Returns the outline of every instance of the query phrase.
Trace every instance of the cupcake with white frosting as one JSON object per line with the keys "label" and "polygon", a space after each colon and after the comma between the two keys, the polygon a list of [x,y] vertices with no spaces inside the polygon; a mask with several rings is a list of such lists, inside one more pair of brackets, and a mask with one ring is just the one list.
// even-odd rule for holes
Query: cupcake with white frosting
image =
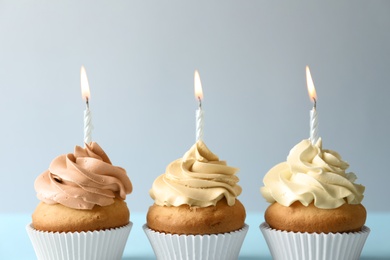
{"label": "cupcake with white frosting", "polygon": [[364,186],[355,183],[357,178],[353,172],[345,172],[349,166],[336,151],[322,149],[322,142],[320,138],[314,146],[309,140],[304,140],[291,149],[286,161],[274,166],[264,177],[264,185],[261,189],[262,195],[270,204],[265,213],[265,222],[260,226],[274,259],[334,259],[359,259],[364,243],[369,233],[369,229],[364,225],[366,220],[366,211],[361,202],[363,200]]}

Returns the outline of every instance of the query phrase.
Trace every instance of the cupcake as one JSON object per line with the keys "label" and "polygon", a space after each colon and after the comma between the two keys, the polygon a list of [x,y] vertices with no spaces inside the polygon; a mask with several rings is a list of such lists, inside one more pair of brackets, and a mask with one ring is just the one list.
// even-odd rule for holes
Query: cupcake
{"label": "cupcake", "polygon": [[32,223],[27,226],[27,230],[35,250],[38,259],[62,260],[81,259],[121,259],[126,242],[132,226],[130,220],[130,213],[125,201],[126,195],[132,192],[132,184],[123,168],[112,165],[111,161],[101,147],[95,141],[85,145],[85,149],[77,145],[73,154],[60,155],[51,162],[48,170],[38,176],[34,184],[40,202],[32,215]]}
{"label": "cupcake", "polygon": [[322,141],[320,137],[315,145],[308,140],[304,140],[291,149],[286,161],[275,166],[266,174],[263,181],[264,185],[260,190],[264,198],[271,204],[265,211],[265,222],[261,224],[260,228],[265,238],[272,255],[273,259],[298,259],[302,260],[311,259],[327,259],[338,260],[359,259],[365,241],[370,231],[368,227],[364,226],[366,219],[366,210],[361,203],[365,187],[355,183],[357,178],[353,172],[345,172],[349,166],[336,151],[322,149]]}
{"label": "cupcake", "polygon": [[183,157],[169,164],[165,173],[159,176],[154,182],[150,194],[155,203],[149,208],[147,215],[147,222],[144,226],[144,230],[158,259],[237,259],[242,244],[248,229],[245,223],[246,212],[244,207],[237,197],[243,191],[238,184],[239,178],[235,175],[238,169],[227,165],[225,161],[220,161],[218,157],[209,150],[203,141],[197,141]]}

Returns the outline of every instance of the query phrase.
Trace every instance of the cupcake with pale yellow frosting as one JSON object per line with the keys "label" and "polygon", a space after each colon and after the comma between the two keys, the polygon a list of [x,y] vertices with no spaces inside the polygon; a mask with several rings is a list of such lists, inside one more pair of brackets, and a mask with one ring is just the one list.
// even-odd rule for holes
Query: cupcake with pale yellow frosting
{"label": "cupcake with pale yellow frosting", "polygon": [[130,212],[125,201],[126,195],[132,192],[132,184],[124,169],[113,165],[103,149],[94,141],[89,144],[85,144],[85,149],[76,145],[74,153],[61,155],[54,159],[47,170],[37,177],[34,185],[37,192],[37,196],[41,201],[36,208],[32,216],[32,223],[26,227],[33,244],[38,259],[121,259],[126,241],[132,226],[130,219]]}
{"label": "cupcake with pale yellow frosting", "polygon": [[345,172],[349,166],[336,151],[322,149],[322,142],[321,137],[315,145],[308,140],[304,140],[291,149],[286,161],[274,166],[264,177],[264,185],[260,191],[270,205],[265,212],[265,222],[260,226],[274,259],[358,259],[370,229],[364,226],[366,219],[366,210],[361,203],[365,187],[355,183],[357,177],[353,172]]}
{"label": "cupcake with pale yellow frosting", "polygon": [[155,180],[149,193],[155,203],[149,208],[147,215],[147,223],[144,228],[156,255],[157,259],[237,259],[242,243],[247,231],[248,227],[245,223],[245,208],[236,197],[241,194],[242,188],[237,184],[239,180],[236,174],[238,169],[227,165],[226,161],[220,161],[218,157],[209,150],[203,141],[197,141],[183,157],[174,161],[168,165],[165,173],[161,175]]}

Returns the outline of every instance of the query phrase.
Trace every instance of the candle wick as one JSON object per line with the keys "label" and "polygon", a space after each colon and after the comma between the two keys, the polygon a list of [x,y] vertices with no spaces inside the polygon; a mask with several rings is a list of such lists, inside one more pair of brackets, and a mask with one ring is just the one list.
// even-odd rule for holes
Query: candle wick
{"label": "candle wick", "polygon": [[317,102],[315,98],[313,98],[314,103],[313,108],[316,109],[316,104]]}
{"label": "candle wick", "polygon": [[200,110],[202,108],[202,104],[201,99],[198,95],[199,106]]}
{"label": "candle wick", "polygon": [[86,106],[89,111],[89,100],[87,96],[86,98]]}

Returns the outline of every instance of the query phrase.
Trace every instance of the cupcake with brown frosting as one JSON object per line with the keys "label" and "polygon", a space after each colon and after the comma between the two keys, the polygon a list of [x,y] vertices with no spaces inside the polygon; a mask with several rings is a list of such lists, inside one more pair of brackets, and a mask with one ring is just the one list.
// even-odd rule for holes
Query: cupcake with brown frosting
{"label": "cupcake with brown frosting", "polygon": [[[261,193],[270,205],[265,212],[265,221],[260,227],[265,237],[274,259],[358,259],[365,241],[369,233],[369,229],[364,225],[366,220],[366,208],[361,204],[365,187],[355,183],[357,178],[354,173],[346,171],[349,166],[336,151],[322,149],[322,142],[321,137],[314,145],[308,140],[303,140],[290,151],[286,161],[274,166],[264,177],[264,185],[261,189]],[[350,248],[347,250],[339,250],[339,248]],[[285,249],[281,250],[282,245]]]}
{"label": "cupcake with brown frosting", "polygon": [[76,145],[74,153],[59,156],[53,160],[48,169],[35,180],[35,188],[40,201],[32,216],[32,223],[26,227],[34,246],[38,259],[121,259],[126,241],[132,225],[130,221],[130,212],[125,201],[126,195],[132,192],[132,184],[124,169],[113,165],[103,149],[94,141],[82,148]]}
{"label": "cupcake with brown frosting", "polygon": [[245,222],[246,215],[244,206],[236,197],[241,194],[242,188],[237,184],[239,180],[236,174],[238,169],[227,165],[226,161],[220,161],[218,157],[209,150],[203,141],[197,141],[183,157],[174,161],[168,165],[165,173],[161,175],[155,180],[149,193],[154,201],[147,214],[147,223],[144,228],[158,259],[173,259],[177,258],[184,259],[237,259],[239,251],[248,228]]}

